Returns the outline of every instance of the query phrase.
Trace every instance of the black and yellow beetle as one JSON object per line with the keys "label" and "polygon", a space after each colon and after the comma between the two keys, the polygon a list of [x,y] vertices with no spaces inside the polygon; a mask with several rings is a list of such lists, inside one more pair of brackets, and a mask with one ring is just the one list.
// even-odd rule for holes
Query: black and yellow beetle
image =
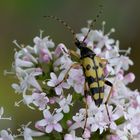
{"label": "black and yellow beetle", "polygon": [[77,40],[77,42],[75,42],[76,46],[80,49],[80,53],[81,65],[82,65],[85,77],[85,80],[88,84],[89,89],[94,101],[97,106],[101,106],[99,105],[103,103],[102,102],[104,97],[104,84],[106,84],[112,87],[112,83],[108,82],[110,81],[105,80],[104,70],[103,65],[104,65],[104,61],[107,61],[103,59],[102,59],[95,54],[92,50],[87,47],[86,43],[82,42],[84,41],[81,42]]}
{"label": "black and yellow beetle", "polygon": [[[76,51],[70,50],[69,49],[69,54],[75,56],[79,59],[80,62],[72,64],[66,73],[64,78],[60,83],[60,84],[65,80],[67,79],[69,71],[73,68],[77,66],[77,65],[81,65],[82,66],[85,77],[85,81],[84,92],[86,104],[86,105],[85,124],[83,129],[83,133],[84,133],[87,123],[88,114],[87,111],[88,107],[87,102],[87,95],[90,94],[95,103],[95,105],[99,107],[103,102],[104,96],[104,88],[105,84],[111,87],[110,91],[106,100],[104,104],[105,104],[106,109],[109,121],[109,122],[111,121],[110,118],[108,109],[107,104],[111,95],[113,88],[113,84],[105,79],[104,69],[105,65],[107,62],[107,60],[97,56],[96,55],[87,45],[85,42],[91,30],[91,28],[93,25],[93,23],[91,24],[87,34],[84,38],[83,41],[79,41],[76,37],[76,34],[72,28],[64,21],[60,19],[55,16],[46,16],[44,17],[52,18],[58,21],[64,25],[67,29],[69,29],[74,36],[75,42],[75,44],[80,51],[80,55],[75,52]],[[95,20],[92,22],[96,22],[96,18]],[[97,19],[99,16],[100,15],[97,15]],[[59,84],[55,85],[58,86]]]}
{"label": "black and yellow beetle", "polygon": [[[85,98],[87,95],[87,93],[91,93],[90,94],[95,102],[96,105],[99,106],[102,104],[104,96],[104,86],[105,84],[111,87],[110,93],[109,94],[105,103],[107,111],[108,117],[109,115],[109,113],[107,107],[107,103],[110,97],[113,87],[112,83],[106,80],[105,81],[104,66],[107,61],[107,60],[101,58],[97,56],[96,55],[87,45],[85,42],[86,39],[91,30],[92,24],[91,25],[87,34],[83,40],[84,41],[80,41],[76,38],[76,34],[72,28],[64,21],[55,16],[43,16],[45,17],[54,19],[58,21],[64,25],[67,29],[69,29],[74,36],[75,41],[75,45],[80,49],[80,57],[75,51],[71,50],[69,50],[69,54],[73,55],[79,58],[80,59],[80,63],[75,63],[72,65],[71,65],[64,78],[62,82],[66,79],[71,68],[78,66],[76,65],[81,65],[83,69],[85,77]],[[87,86],[88,84],[88,88],[90,92],[87,91]],[[96,22],[96,18],[95,20],[92,22]],[[97,19],[99,16],[100,15],[97,15]],[[57,86],[60,84],[56,85]]]}

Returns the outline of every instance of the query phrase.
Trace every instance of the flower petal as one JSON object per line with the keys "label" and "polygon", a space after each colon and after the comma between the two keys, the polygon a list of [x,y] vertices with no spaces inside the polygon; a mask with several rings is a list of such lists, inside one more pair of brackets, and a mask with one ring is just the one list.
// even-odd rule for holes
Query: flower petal
{"label": "flower petal", "polygon": [[43,112],[43,114],[45,118],[45,119],[49,118],[53,117],[52,116],[49,110],[45,109]]}
{"label": "flower petal", "polygon": [[51,79],[56,80],[57,79],[57,75],[56,77],[55,73],[52,72],[50,73]]}
{"label": "flower petal", "polygon": [[47,123],[45,119],[38,121],[37,124],[39,126],[46,126]]}
{"label": "flower petal", "polygon": [[47,82],[47,85],[51,87],[55,87],[55,83],[51,80]]}
{"label": "flower petal", "polygon": [[60,124],[58,123],[54,125],[54,129],[59,132],[62,132],[62,128]]}
{"label": "flower petal", "polygon": [[54,115],[54,120],[58,121],[57,122],[61,120],[63,118],[63,114],[62,113],[58,113]]}
{"label": "flower petal", "polygon": [[68,105],[66,105],[63,109],[64,113],[68,113],[69,111],[70,110]]}
{"label": "flower petal", "polygon": [[55,91],[57,95],[61,95],[62,91],[62,87],[61,86],[57,86],[55,89]]}
{"label": "flower petal", "polygon": [[47,133],[51,133],[53,129],[53,125],[47,125],[45,131]]}

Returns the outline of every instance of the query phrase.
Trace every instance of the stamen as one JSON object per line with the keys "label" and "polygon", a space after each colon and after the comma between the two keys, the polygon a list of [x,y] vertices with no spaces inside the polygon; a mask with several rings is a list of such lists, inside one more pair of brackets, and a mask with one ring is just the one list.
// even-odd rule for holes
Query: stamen
{"label": "stamen", "polygon": [[126,51],[125,56],[126,56],[131,53],[131,47],[129,47]]}
{"label": "stamen", "polygon": [[16,134],[13,135],[14,138],[17,138],[23,136],[23,132],[19,134],[14,135]]}
{"label": "stamen", "polygon": [[6,130],[12,134],[11,128],[9,128]]}
{"label": "stamen", "polygon": [[35,110],[35,108],[28,104],[27,105],[30,109]]}
{"label": "stamen", "polygon": [[40,30],[40,37],[42,40],[42,36],[44,31],[42,30]]}
{"label": "stamen", "polygon": [[93,21],[93,20],[88,20],[87,22],[87,26],[89,29],[91,25]]}
{"label": "stamen", "polygon": [[46,79],[42,81],[42,85],[43,83],[45,86],[46,82],[47,81],[52,80],[50,79]]}
{"label": "stamen", "polygon": [[104,20],[102,23],[102,30],[103,34],[105,30],[105,26],[106,22]]}
{"label": "stamen", "polygon": [[0,120],[12,120],[12,118],[10,117],[1,117]]}
{"label": "stamen", "polygon": [[32,122],[31,121],[29,122],[25,125],[22,125],[22,127],[23,129],[28,127]]}
{"label": "stamen", "polygon": [[125,53],[125,55],[126,57],[129,53],[130,55],[131,49],[131,47],[130,47],[126,50],[119,50],[119,52],[124,53]]}
{"label": "stamen", "polygon": [[19,105],[22,101],[23,103],[23,99],[17,102],[15,102],[14,106],[19,107],[21,105]]}
{"label": "stamen", "polygon": [[113,27],[107,35],[108,36],[112,33],[116,32],[115,31],[115,29]]}
{"label": "stamen", "polygon": [[14,40],[13,42],[19,49],[23,49],[22,48],[17,42],[17,40]]}
{"label": "stamen", "polygon": [[10,71],[4,70],[3,74],[5,75],[3,76],[10,75],[16,74],[14,72]]}
{"label": "stamen", "polygon": [[[16,138],[23,136],[23,131],[22,133],[21,129],[18,129],[16,130],[20,133],[18,134],[14,134],[13,137]],[[21,130],[19,131],[17,130]]]}
{"label": "stamen", "polygon": [[20,127],[19,129],[18,127],[17,131],[20,132],[22,132]]}

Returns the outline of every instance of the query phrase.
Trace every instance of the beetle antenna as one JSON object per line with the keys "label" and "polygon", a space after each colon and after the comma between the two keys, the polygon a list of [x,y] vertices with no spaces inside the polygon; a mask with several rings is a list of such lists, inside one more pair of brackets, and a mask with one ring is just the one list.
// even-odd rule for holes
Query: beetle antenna
{"label": "beetle antenna", "polygon": [[99,5],[100,10],[99,11],[97,15],[96,16],[96,17],[91,23],[89,27],[88,33],[87,34],[84,38],[82,42],[84,42],[87,38],[90,32],[93,27],[93,26],[96,22],[98,18],[99,18],[102,13],[103,9],[103,5]]}
{"label": "beetle antenna", "polygon": [[76,34],[72,28],[63,20],[55,16],[44,16],[44,18],[51,18],[59,22],[65,26],[73,35],[75,40],[77,40],[76,35]]}

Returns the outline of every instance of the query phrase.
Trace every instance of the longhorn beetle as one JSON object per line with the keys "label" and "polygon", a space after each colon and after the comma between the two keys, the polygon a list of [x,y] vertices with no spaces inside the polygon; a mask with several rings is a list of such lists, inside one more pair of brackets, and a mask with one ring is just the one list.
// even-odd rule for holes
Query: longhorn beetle
{"label": "longhorn beetle", "polygon": [[[79,41],[76,37],[76,34],[72,28],[64,21],[60,19],[55,16],[43,16],[45,17],[54,19],[58,21],[64,25],[67,29],[69,29],[74,36],[75,42],[75,44],[80,51],[80,57],[75,51],[71,50],[69,50],[69,54],[73,55],[80,59],[80,63],[75,63],[71,65],[64,77],[64,78],[57,86],[65,80],[66,80],[67,77],[70,70],[78,65],[80,65],[82,66],[85,78],[85,83],[84,90],[85,98],[87,97],[88,91],[89,88],[89,90],[90,94],[95,102],[96,105],[99,106],[102,104],[104,96],[104,86],[105,84],[111,87],[109,94],[105,103],[107,114],[110,122],[109,112],[107,106],[107,104],[113,89],[113,84],[105,79],[104,68],[105,64],[106,66],[107,60],[105,59],[103,59],[99,57],[90,49],[89,48],[85,42],[85,41],[89,34],[93,25],[93,23],[95,23],[97,18],[99,17],[99,14],[98,14],[92,24],[91,24],[87,34],[84,38],[83,41]],[[86,117],[84,129],[85,131],[87,120],[87,100],[86,102]],[[88,87],[88,89],[87,90],[87,85]],[[101,13],[101,12],[102,11],[98,12]]]}

